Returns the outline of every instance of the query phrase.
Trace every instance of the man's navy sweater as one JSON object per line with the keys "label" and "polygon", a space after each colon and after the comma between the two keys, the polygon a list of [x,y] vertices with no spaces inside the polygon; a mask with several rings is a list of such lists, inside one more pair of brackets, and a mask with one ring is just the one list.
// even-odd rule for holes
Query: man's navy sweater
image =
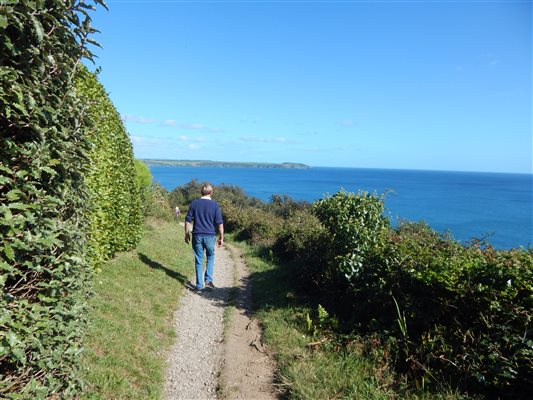
{"label": "man's navy sweater", "polygon": [[186,222],[193,222],[193,235],[215,235],[216,233],[215,229],[218,225],[223,224],[222,213],[219,204],[213,200],[205,198],[201,198],[192,201],[185,219]]}

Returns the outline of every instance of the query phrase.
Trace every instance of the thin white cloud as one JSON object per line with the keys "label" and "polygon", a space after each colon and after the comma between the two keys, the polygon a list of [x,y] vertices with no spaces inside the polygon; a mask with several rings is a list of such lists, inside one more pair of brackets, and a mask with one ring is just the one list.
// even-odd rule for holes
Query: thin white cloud
{"label": "thin white cloud", "polygon": [[179,137],[178,135],[178,140],[183,141],[187,141],[188,139],[188,137],[184,135],[180,135]]}
{"label": "thin white cloud", "polygon": [[189,144],[188,147],[189,149],[194,150],[198,149],[201,147],[195,144]]}
{"label": "thin white cloud", "polygon": [[[198,131],[203,131],[217,133],[224,131],[218,127],[211,128],[204,124],[200,123],[190,123],[180,122],[174,119],[169,118],[162,121],[162,125],[172,127],[179,129],[182,129]],[[143,123],[153,122],[157,122],[154,118],[154,120],[148,118],[136,117],[127,115],[122,118],[125,120]]]}
{"label": "thin white cloud", "polygon": [[203,124],[196,123],[192,124],[183,124],[179,126],[184,129],[197,130],[205,129],[206,128]]}
{"label": "thin white cloud", "polygon": [[347,127],[353,127],[354,125],[354,124],[353,120],[349,119],[344,119],[346,120],[341,121],[341,125]]}
{"label": "thin white cloud", "polygon": [[195,139],[195,141],[200,142],[206,142],[206,138],[202,137],[199,137]]}
{"label": "thin white cloud", "polygon": [[278,137],[272,138],[268,137],[248,136],[244,136],[240,138],[241,141],[252,142],[273,143],[285,143],[289,141],[284,137]]}
{"label": "thin white cloud", "polygon": [[260,119],[255,117],[251,117],[245,116],[241,118],[241,122],[249,122],[255,124],[259,123],[260,121]]}
{"label": "thin white cloud", "polygon": [[148,118],[141,116],[136,116],[127,114],[123,114],[125,115],[122,115],[122,120],[125,122],[132,122],[140,124],[149,124],[157,122],[157,120],[152,118]]}
{"label": "thin white cloud", "polygon": [[245,136],[240,138],[244,141],[253,142],[266,142],[268,141],[267,138],[265,138],[254,136]]}

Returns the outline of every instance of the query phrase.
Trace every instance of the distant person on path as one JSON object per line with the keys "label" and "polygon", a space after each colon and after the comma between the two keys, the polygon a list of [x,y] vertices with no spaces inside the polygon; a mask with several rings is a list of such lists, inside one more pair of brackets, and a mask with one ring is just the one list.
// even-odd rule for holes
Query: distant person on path
{"label": "distant person on path", "polygon": [[179,219],[180,213],[179,207],[177,205],[175,208],[175,213],[177,218]]}
{"label": "distant person on path", "polygon": [[[191,242],[191,230],[192,232],[192,245],[195,258],[196,280],[196,289],[199,291],[207,287],[214,288],[213,279],[215,252],[216,229],[218,229],[219,237],[217,243],[217,247],[221,247],[224,242],[224,231],[222,214],[219,204],[210,198],[214,190],[211,185],[207,183],[202,186],[201,191],[202,197],[191,202],[188,212],[185,218],[185,241],[187,244]],[[207,263],[205,275],[203,273],[203,268],[204,250],[207,257]]]}

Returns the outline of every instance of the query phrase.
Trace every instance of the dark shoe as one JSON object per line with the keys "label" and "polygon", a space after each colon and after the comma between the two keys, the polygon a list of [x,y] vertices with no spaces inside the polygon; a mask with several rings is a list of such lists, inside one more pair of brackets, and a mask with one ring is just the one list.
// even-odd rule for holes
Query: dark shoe
{"label": "dark shoe", "polygon": [[197,293],[201,293],[203,289],[199,288],[195,285],[191,283],[190,283],[186,285],[186,288],[191,291]]}
{"label": "dark shoe", "polygon": [[213,283],[214,282],[209,282],[204,285],[208,288],[215,288],[215,287]]}

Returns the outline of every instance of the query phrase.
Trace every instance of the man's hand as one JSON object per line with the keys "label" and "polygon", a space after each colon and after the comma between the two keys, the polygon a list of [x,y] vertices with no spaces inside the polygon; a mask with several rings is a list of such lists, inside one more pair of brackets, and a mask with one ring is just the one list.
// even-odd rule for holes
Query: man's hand
{"label": "man's hand", "polygon": [[219,238],[217,242],[217,247],[222,247],[224,243],[224,239],[223,238]]}
{"label": "man's hand", "polygon": [[185,221],[184,227],[185,229],[185,243],[188,244],[191,242],[191,238],[192,224],[189,222]]}

